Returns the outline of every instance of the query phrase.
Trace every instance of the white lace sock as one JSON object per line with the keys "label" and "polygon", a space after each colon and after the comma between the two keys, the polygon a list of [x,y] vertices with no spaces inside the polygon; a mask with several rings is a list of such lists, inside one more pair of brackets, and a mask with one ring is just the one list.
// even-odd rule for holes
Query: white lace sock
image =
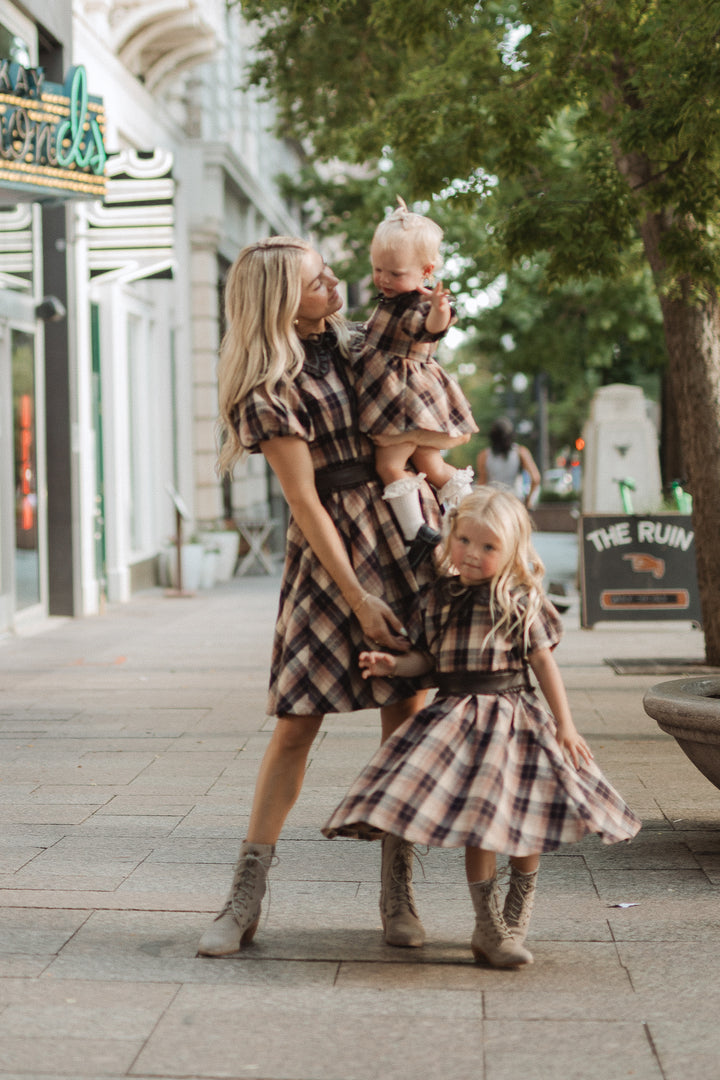
{"label": "white lace sock", "polygon": [[403,536],[406,541],[412,541],[425,521],[422,510],[419,489],[426,475],[422,473],[395,481],[385,487],[382,498],[389,502],[402,531]]}

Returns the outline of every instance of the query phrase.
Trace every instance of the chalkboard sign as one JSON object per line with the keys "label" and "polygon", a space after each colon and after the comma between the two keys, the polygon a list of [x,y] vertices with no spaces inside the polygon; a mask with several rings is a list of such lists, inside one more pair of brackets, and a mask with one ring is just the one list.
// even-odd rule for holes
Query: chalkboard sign
{"label": "chalkboard sign", "polygon": [[582,515],[580,534],[581,588],[581,625],[587,628],[601,621],[657,620],[688,620],[700,624],[701,620],[696,570],[694,534],[690,515],[670,513],[654,515]]}

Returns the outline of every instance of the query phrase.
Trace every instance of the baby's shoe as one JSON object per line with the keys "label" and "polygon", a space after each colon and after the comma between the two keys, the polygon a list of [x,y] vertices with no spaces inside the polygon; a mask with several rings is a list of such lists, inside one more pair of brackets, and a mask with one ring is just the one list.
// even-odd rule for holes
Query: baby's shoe
{"label": "baby's shoe", "polygon": [[445,483],[438,493],[438,499],[441,505],[449,509],[457,507],[464,497],[472,493],[472,482],[474,478],[474,472],[471,466],[464,469],[456,469],[453,476]]}

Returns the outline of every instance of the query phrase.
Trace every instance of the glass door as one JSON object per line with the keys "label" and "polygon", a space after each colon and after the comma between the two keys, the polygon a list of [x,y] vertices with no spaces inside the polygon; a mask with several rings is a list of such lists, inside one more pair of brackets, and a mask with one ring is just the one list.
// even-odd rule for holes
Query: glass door
{"label": "glass door", "polygon": [[41,441],[43,400],[38,384],[35,323],[32,300],[0,289],[0,631],[11,628],[23,614],[42,610],[46,589],[44,568],[43,529],[44,454]]}
{"label": "glass door", "polygon": [[15,610],[20,611],[40,603],[40,563],[38,522],[37,445],[35,366],[35,334],[10,327],[10,356],[12,379],[12,394],[14,461],[13,483],[15,495],[14,517],[15,525],[14,566],[15,590]]}

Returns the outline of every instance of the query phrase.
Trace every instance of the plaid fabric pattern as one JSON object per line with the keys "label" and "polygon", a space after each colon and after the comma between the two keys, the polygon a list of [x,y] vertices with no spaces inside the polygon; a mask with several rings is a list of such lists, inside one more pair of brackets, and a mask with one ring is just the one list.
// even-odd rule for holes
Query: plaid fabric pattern
{"label": "plaid fabric pattern", "polygon": [[[473,846],[509,855],[520,856],[549,851],[594,832],[607,844],[629,839],[639,831],[640,822],[593,762],[577,769],[567,763],[556,740],[554,719],[534,691],[514,690],[496,694],[438,697],[405,724],[378,750],[322,830],[325,835],[372,838],[388,831],[416,843],[450,847]],[[500,665],[503,651],[510,671],[523,664],[521,643],[492,644],[486,651],[480,648],[490,618],[480,590],[466,590],[458,602],[449,602],[445,582],[434,593],[426,620],[426,640],[434,643],[433,652],[449,664],[452,657],[468,659],[470,670],[505,671]],[[559,638],[559,618],[549,602],[533,624],[529,650],[553,646]]]}
{"label": "plaid fabric pattern", "polygon": [[[415,694],[418,684],[405,680],[362,680],[356,659],[365,644],[360,627],[331,577],[317,559],[292,517],[287,531],[285,561],[272,655],[268,715],[303,715],[353,711],[393,703]],[[278,436],[293,435],[307,442],[315,468],[372,457],[372,443],[357,430],[356,405],[346,360],[335,349],[332,362],[324,373],[303,369],[288,390],[286,405],[271,402],[260,390],[250,395],[239,412],[238,430],[243,446],[254,452],[260,451],[263,441]],[[381,483],[373,481],[359,487],[331,493],[323,502],[343,540],[362,588],[384,598],[409,628],[419,583],[407,562],[405,542],[387,503],[381,499]],[[422,486],[425,518],[437,524],[439,508],[428,486]]]}
{"label": "plaid fabric pattern", "polygon": [[455,438],[478,431],[469,404],[456,380],[449,376],[432,356],[441,335],[427,333],[423,327],[431,304],[416,292],[380,301],[367,326],[367,338],[359,357],[357,390],[360,409],[360,429],[371,435],[398,435],[415,430],[442,432]]}

